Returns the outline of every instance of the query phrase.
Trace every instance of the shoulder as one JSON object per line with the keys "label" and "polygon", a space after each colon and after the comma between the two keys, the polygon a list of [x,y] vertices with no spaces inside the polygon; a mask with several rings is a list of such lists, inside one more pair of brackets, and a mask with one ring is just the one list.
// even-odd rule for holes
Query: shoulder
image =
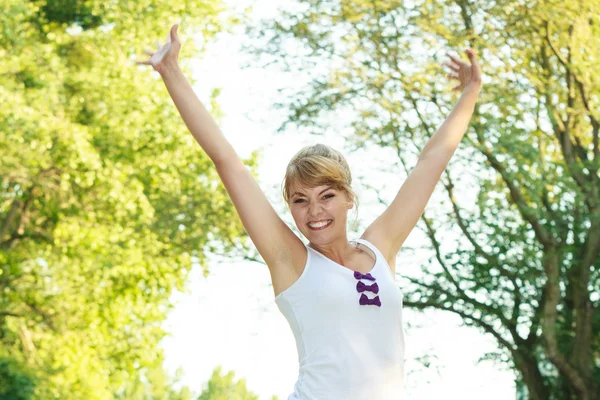
{"label": "shoulder", "polygon": [[377,248],[381,254],[383,254],[393,274],[395,273],[396,254],[391,254],[391,244],[384,238],[371,232],[365,231],[360,238],[367,241]]}

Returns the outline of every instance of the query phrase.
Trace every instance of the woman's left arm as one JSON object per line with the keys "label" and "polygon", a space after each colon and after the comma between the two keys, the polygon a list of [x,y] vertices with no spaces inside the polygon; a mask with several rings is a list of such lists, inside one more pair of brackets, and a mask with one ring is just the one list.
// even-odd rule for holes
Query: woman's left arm
{"label": "woman's left arm", "polygon": [[[467,52],[472,65],[450,56],[454,64],[446,64],[454,71],[447,76],[459,80],[460,84],[452,89],[464,91],[458,102],[450,114],[435,134],[431,137],[423,150],[415,167],[411,172],[390,205],[366,230],[362,237],[370,241],[385,255],[387,260],[393,260],[425,209],[435,187],[464,134],[471,118],[481,85],[481,77],[479,67],[473,53],[469,48]],[[389,267],[395,272],[393,261]]]}
{"label": "woman's left arm", "polygon": [[447,165],[459,144],[466,131],[469,122],[472,116],[474,109],[482,83],[481,76],[481,72],[475,55],[471,49],[465,50],[470,60],[471,65],[450,55],[449,56],[453,63],[445,63],[452,71],[447,77],[458,80],[459,84],[451,90],[456,91],[462,91],[461,97],[449,115],[437,131],[429,140],[419,156],[419,161],[429,158],[436,159],[435,163],[443,170]]}

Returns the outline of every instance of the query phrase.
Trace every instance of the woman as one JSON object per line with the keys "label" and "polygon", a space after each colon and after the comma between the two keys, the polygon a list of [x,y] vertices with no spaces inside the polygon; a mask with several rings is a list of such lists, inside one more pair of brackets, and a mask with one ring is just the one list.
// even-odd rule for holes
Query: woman
{"label": "woman", "polygon": [[402,295],[395,281],[395,256],[420,217],[437,183],[465,132],[481,87],[480,70],[472,50],[466,50],[470,64],[451,56],[451,62],[446,64],[452,71],[448,76],[460,83],[452,90],[463,91],[453,110],[422,151],[418,161],[387,210],[370,225],[359,239],[348,241],[346,231],[347,212],[358,203],[351,186],[350,170],[343,156],[332,148],[319,144],[301,149],[288,164],[282,192],[297,227],[310,243],[306,246],[278,216],[257,184],[215,122],[196,96],[178,65],[178,56],[181,45],[177,34],[178,24],[171,29],[166,43],[155,52],[145,51],[151,58],[136,64],[150,65],[159,72],[188,129],[213,162],[249,236],[270,269],[276,304],[289,323],[295,337],[299,362],[299,375],[293,392],[287,399],[318,400],[332,399],[381,400],[404,398],[404,339],[402,327]]}

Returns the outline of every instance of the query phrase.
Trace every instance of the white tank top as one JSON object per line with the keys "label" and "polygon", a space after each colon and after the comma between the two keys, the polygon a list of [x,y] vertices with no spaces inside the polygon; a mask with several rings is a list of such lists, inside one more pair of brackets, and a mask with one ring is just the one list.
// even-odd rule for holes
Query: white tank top
{"label": "white tank top", "polygon": [[375,254],[376,262],[369,274],[361,274],[337,263],[306,245],[308,254],[305,267],[299,278],[289,287],[275,297],[276,304],[288,322],[294,335],[298,354],[299,375],[289,400],[398,400],[404,398],[404,340],[402,314],[403,297],[387,262],[381,252],[371,243],[362,238],[350,242],[364,245]]}

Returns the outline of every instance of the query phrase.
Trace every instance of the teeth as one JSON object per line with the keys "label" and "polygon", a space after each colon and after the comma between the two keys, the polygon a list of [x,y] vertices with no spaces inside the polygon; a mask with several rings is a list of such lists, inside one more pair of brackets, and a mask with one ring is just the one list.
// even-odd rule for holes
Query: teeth
{"label": "teeth", "polygon": [[322,227],[328,224],[330,222],[328,221],[323,221],[325,222],[315,223],[316,224],[309,223],[308,225],[312,227],[319,228],[317,227]]}

